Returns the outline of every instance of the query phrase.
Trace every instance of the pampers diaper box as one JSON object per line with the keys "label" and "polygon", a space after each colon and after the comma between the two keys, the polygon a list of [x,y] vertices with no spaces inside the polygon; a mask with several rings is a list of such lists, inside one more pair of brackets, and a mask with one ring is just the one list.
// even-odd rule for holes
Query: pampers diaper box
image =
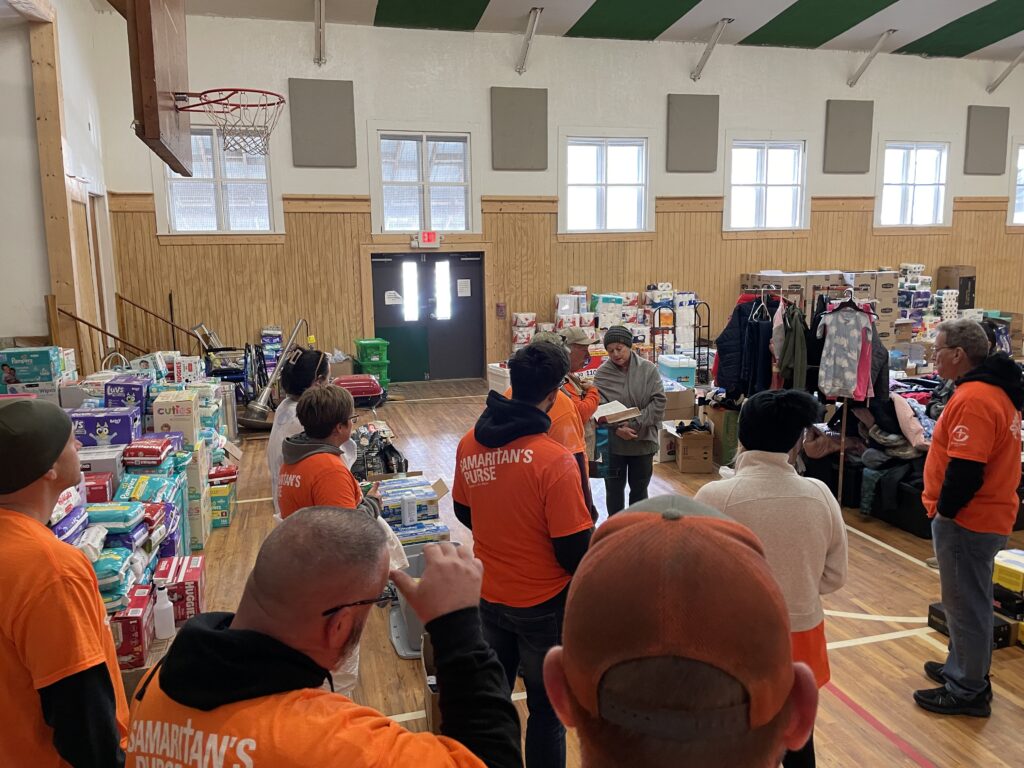
{"label": "pampers diaper box", "polygon": [[104,386],[104,400],[107,408],[118,407],[138,407],[143,411],[145,410],[150,387],[152,383],[149,379],[133,375],[122,375],[107,381]]}
{"label": "pampers diaper box", "polygon": [[68,414],[72,421],[76,439],[84,446],[99,446],[126,445],[141,437],[140,409],[136,407],[121,407],[117,408],[85,409],[70,409]]}
{"label": "pampers diaper box", "polygon": [[49,382],[59,382],[63,372],[63,365],[60,347],[23,348],[15,348],[0,350],[0,394],[8,394],[7,386],[13,384]]}

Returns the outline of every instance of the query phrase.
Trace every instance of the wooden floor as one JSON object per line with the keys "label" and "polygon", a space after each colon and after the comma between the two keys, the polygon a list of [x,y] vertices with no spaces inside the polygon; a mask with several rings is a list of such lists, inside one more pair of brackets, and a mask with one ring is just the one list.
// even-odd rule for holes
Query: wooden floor
{"label": "wooden floor", "polygon": [[[815,736],[819,766],[1018,766],[1024,761],[1024,651],[1020,646],[994,652],[992,679],[995,695],[991,719],[934,716],[918,708],[911,699],[912,690],[933,685],[920,671],[924,660],[944,658],[944,639],[924,623],[928,604],[939,599],[939,577],[922,560],[932,554],[930,543],[849,510],[845,514],[850,533],[850,576],[844,589],[825,598],[832,681],[822,694]],[[482,381],[394,384],[395,399],[377,410],[397,434],[396,442],[409,458],[411,468],[451,482],[456,444],[481,411],[487,387]],[[214,530],[207,551],[207,609],[234,610],[261,541],[273,526],[264,435],[247,439],[239,488],[240,512],[230,528]],[[361,682],[356,699],[400,720],[412,730],[425,728],[417,662],[399,660],[390,643],[385,610],[373,611],[361,647]],[[680,475],[673,465],[656,465],[650,494],[677,493],[691,495],[714,476]],[[442,517],[457,539],[471,545],[471,534],[454,519],[450,496],[442,502]],[[570,734],[569,767],[580,766],[578,746]],[[605,500],[602,484],[593,482],[595,500],[600,510]],[[1024,534],[1016,533],[1010,545],[1024,548]],[[525,717],[525,704],[520,693],[518,705]]]}

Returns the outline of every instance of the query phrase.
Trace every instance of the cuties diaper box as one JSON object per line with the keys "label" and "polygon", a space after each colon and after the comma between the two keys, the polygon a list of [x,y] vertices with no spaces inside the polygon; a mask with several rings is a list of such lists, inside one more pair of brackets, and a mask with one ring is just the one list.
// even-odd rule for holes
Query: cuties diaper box
{"label": "cuties diaper box", "polygon": [[97,446],[126,445],[141,436],[140,408],[136,407],[120,407],[116,408],[88,409],[69,409],[68,414],[72,421],[75,436],[83,446]]}
{"label": "cuties diaper box", "polygon": [[179,432],[183,434],[185,444],[190,446],[198,442],[200,423],[199,393],[193,389],[183,391],[171,391],[162,393],[153,401],[154,430],[158,432]]}

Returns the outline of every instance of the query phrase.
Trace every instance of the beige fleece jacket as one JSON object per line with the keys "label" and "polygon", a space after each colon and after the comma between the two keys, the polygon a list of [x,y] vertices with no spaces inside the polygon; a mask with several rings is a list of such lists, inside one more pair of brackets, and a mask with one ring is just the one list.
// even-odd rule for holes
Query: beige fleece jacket
{"label": "beige fleece jacket", "polygon": [[696,494],[695,499],[718,510],[751,529],[763,543],[768,561],[782,589],[790,615],[791,632],[811,630],[825,619],[819,595],[835,592],[845,583],[848,565],[847,534],[840,507],[825,484],[817,480],[801,477],[789,463],[786,454],[758,451],[743,451],[737,458],[734,478],[709,483]]}

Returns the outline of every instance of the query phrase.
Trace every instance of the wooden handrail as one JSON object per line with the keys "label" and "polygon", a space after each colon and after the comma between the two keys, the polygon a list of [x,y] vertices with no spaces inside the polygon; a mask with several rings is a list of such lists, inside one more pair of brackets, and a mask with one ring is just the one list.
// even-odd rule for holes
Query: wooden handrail
{"label": "wooden handrail", "polygon": [[[193,344],[198,343],[198,348],[201,352],[203,348],[202,339],[193,330],[188,329],[134,301],[119,293],[114,293],[119,306],[119,318],[123,316],[122,324],[127,318],[120,305],[127,305],[139,311],[170,328],[171,332],[170,340],[176,341],[175,331],[182,333],[189,340],[190,350]],[[148,337],[153,329],[144,323]],[[154,340],[149,337],[149,341]]]}
{"label": "wooden handrail", "polygon": [[63,315],[74,321],[87,327],[141,355],[147,354],[146,350],[133,344],[117,335],[102,328],[74,314],[63,309],[58,306],[56,310],[59,314]]}

